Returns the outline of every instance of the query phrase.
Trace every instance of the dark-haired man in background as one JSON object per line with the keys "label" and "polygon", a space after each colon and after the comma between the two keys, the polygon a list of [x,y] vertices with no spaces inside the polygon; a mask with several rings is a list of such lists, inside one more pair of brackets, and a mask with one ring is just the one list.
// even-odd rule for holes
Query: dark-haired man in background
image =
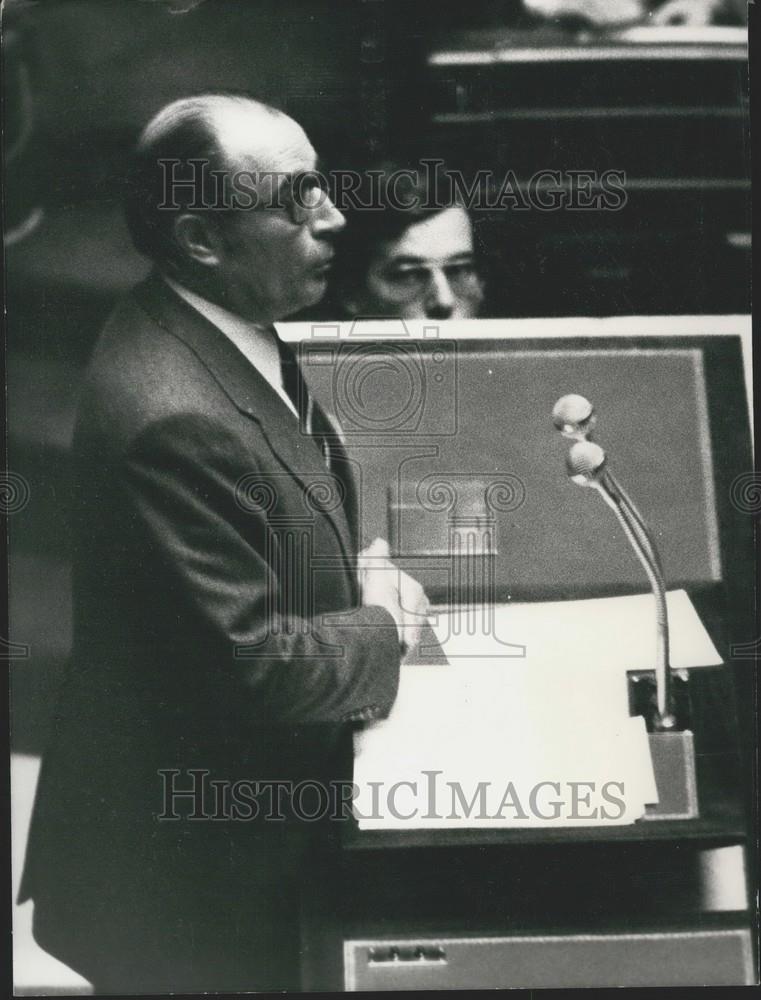
{"label": "dark-haired man in background", "polygon": [[403,168],[393,163],[385,163],[362,170],[359,187],[352,193],[346,207],[347,228],[337,240],[337,254],[329,295],[322,312],[334,311],[330,318],[378,317],[408,319],[465,319],[477,316],[484,296],[484,285],[477,262],[473,228],[468,212],[453,192],[445,171],[434,172],[420,167]]}
{"label": "dark-haired man in background", "polygon": [[[396,696],[401,648],[414,644],[427,604],[422,588],[390,564],[382,541],[367,551],[358,572],[348,464],[335,428],[306,390],[292,352],[279,341],[273,323],[322,297],[342,216],[310,181],[316,155],[300,125],[274,109],[238,95],[206,95],[176,101],[148,123],[130,171],[128,218],[135,243],[156,265],[154,273],[116,308],[98,342],[84,382],[75,433],[74,647],[41,773],[20,899],[34,898],[34,934],[40,944],[108,993],[299,989],[298,914],[312,848],[330,839],[323,825],[301,823],[272,784],[350,780],[352,725],[387,714]],[[224,790],[237,782],[262,783],[267,790],[254,811],[251,786],[234,813]],[[248,211],[226,196],[248,191]],[[233,182],[220,197],[219,179]]]}

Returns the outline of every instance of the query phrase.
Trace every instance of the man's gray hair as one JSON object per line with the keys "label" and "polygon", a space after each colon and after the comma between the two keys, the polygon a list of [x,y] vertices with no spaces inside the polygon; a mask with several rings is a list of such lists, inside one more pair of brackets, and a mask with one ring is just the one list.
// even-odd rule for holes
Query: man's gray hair
{"label": "man's gray hair", "polygon": [[183,263],[174,235],[174,220],[181,211],[202,210],[219,214],[227,210],[218,200],[218,189],[213,172],[236,169],[225,146],[222,126],[226,120],[250,113],[252,118],[285,117],[282,112],[245,94],[225,92],[200,94],[176,100],[159,111],[143,129],[132,156],[127,175],[125,205],[126,220],[136,248],[157,263],[173,270]]}

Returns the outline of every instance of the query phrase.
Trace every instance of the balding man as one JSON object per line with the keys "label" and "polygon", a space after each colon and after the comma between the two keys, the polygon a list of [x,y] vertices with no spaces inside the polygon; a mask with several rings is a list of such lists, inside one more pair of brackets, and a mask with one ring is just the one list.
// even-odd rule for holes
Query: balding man
{"label": "balding man", "polygon": [[[348,463],[334,426],[308,393],[292,352],[281,344],[272,323],[321,298],[342,217],[314,180],[315,152],[299,124],[272,108],[236,95],[205,95],[176,102],[159,113],[143,132],[130,173],[128,218],[135,244],[155,261],[155,272],[116,308],[100,337],[84,383],[75,434],[74,645],[49,746],[44,758],[20,898],[35,901],[34,933],[40,944],[93,982],[97,992],[198,992],[299,989],[298,910],[311,853],[327,844],[332,809],[325,809],[318,789],[351,777],[351,729],[359,721],[387,714],[397,691],[401,648],[412,643],[427,602],[420,586],[393,569],[380,542],[358,575]],[[312,791],[294,805],[293,787]]]}

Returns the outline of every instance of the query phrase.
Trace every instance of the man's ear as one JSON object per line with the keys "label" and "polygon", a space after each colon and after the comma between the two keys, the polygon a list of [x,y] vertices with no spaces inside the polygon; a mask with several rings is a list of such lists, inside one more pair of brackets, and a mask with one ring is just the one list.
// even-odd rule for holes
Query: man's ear
{"label": "man's ear", "polygon": [[221,242],[219,233],[211,219],[207,219],[198,214],[186,212],[178,215],[174,221],[173,228],[174,240],[184,256],[203,266],[212,267],[220,263]]}

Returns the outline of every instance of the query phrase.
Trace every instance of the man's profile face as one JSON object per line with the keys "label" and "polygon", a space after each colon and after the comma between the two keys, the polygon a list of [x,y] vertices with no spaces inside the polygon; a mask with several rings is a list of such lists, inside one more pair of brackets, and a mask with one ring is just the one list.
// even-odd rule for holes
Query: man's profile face
{"label": "man's profile face", "polygon": [[[242,169],[256,176],[257,208],[233,210],[223,221],[224,245],[218,271],[227,309],[254,319],[278,320],[318,301],[324,296],[334,251],[331,239],[345,225],[344,220],[322,189],[310,182],[309,173],[316,170],[316,154],[303,130],[293,120],[284,117],[271,119],[266,129],[258,128],[255,141],[247,144],[246,135],[234,134],[226,142],[225,147]],[[294,178],[297,182],[297,204],[290,197]]]}
{"label": "man's profile face", "polygon": [[371,261],[364,284],[352,311],[368,315],[401,318],[462,319],[476,316],[483,298],[483,284],[476,270],[471,222],[464,208],[454,206],[409,226],[399,238],[382,244]]}

